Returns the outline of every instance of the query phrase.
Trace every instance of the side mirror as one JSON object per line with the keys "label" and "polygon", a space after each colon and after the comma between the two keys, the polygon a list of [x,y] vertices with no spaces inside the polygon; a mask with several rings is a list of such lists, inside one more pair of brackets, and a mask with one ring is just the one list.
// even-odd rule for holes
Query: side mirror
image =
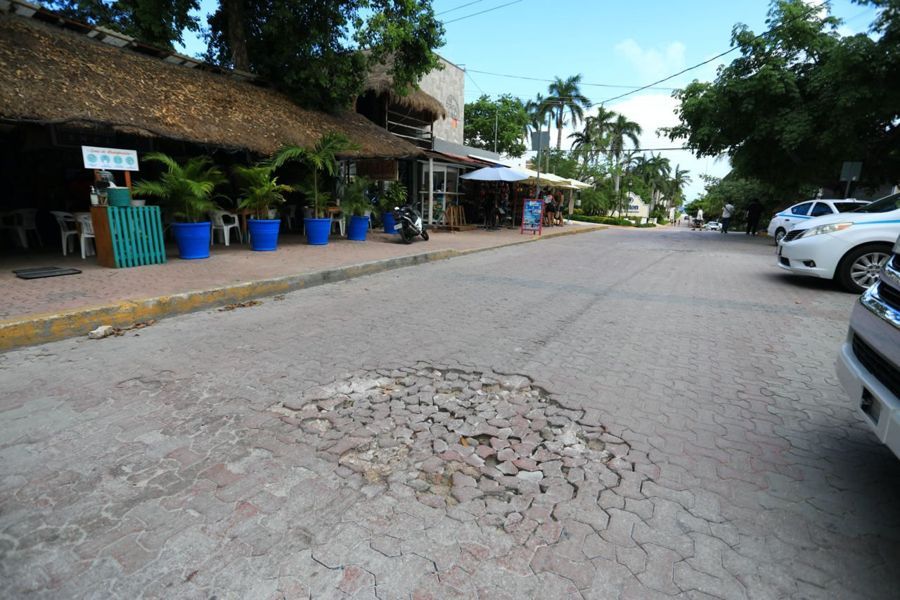
{"label": "side mirror", "polygon": [[395,211],[399,211],[399,207],[395,206],[394,209]]}

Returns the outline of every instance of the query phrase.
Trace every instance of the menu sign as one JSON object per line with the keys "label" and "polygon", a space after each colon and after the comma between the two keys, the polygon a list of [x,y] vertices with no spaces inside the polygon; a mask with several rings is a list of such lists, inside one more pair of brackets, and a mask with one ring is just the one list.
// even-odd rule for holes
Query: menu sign
{"label": "menu sign", "polygon": [[81,146],[84,165],[86,169],[118,171],[139,171],[138,156],[135,150],[96,147],[90,146]]}
{"label": "menu sign", "polygon": [[520,232],[531,231],[533,235],[535,233],[542,234],[542,221],[544,205],[543,201],[539,199],[525,199],[523,209],[523,215]]}

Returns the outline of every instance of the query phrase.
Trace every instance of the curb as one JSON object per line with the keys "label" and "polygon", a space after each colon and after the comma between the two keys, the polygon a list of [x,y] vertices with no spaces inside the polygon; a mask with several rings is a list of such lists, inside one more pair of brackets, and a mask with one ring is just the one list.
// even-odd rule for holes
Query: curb
{"label": "curb", "polygon": [[602,230],[603,225],[550,233],[496,246],[464,250],[441,250],[280,277],[176,294],[136,300],[127,300],[108,305],[75,309],[67,311],[34,315],[0,322],[0,352],[84,335],[101,325],[124,327],[137,323],[190,313],[216,307],[285,293],[387,271],[541,240]]}

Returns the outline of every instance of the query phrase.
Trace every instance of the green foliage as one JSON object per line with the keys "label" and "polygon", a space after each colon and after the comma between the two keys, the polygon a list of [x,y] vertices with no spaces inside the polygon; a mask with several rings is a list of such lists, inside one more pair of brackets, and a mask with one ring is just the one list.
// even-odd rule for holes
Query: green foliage
{"label": "green foliage", "polygon": [[443,26],[435,17],[430,1],[412,0],[221,0],[217,11],[209,17],[209,43],[207,58],[223,65],[254,72],[273,83],[302,105],[327,110],[346,108],[361,91],[370,65],[391,60],[391,73],[397,92],[403,94],[425,74],[439,65],[439,60],[432,50],[443,44]]}
{"label": "green foliage", "polygon": [[198,19],[190,13],[200,10],[199,0],[126,0],[111,2],[104,0],[42,0],[42,4],[53,10],[73,19],[109,28],[126,34],[146,43],[172,49],[174,44],[183,42],[183,31],[199,31]]}
{"label": "green foliage", "polygon": [[338,173],[338,154],[357,148],[344,134],[332,132],[322,136],[313,148],[309,149],[294,145],[284,147],[273,156],[270,162],[271,166],[276,169],[288,163],[299,162],[306,165],[311,170],[311,179],[307,188],[313,197],[315,213],[317,218],[324,218],[324,206],[330,198],[330,194],[319,191],[319,180],[320,174],[332,178]]}
{"label": "green foliage", "polygon": [[895,183],[900,167],[900,58],[900,8],[895,0],[873,0],[867,2],[884,8],[873,26],[873,35],[839,36],[840,21],[824,13],[828,5],[812,5],[802,0],[777,0],[772,3],[767,22],[769,31],[760,37],[743,25],[736,26],[731,37],[742,55],[720,70],[713,83],[694,82],[674,94],[680,102],[678,113],[680,124],[666,130],[671,139],[684,139],[698,156],[730,155],[736,178],[760,181],[782,198],[796,198],[806,186],[837,186],[842,161],[863,161],[862,183],[869,186],[884,182]]}
{"label": "green foliage", "polygon": [[372,182],[368,178],[358,176],[346,186],[343,197],[341,200],[341,208],[346,213],[355,216],[364,216],[366,212],[372,210],[372,205],[367,196],[367,191]]}
{"label": "green foliage", "polygon": [[607,191],[590,188],[581,191],[581,208],[587,216],[598,216],[612,211],[614,203],[612,198]]}
{"label": "green foliage", "polygon": [[636,225],[630,220],[623,218],[604,216],[580,215],[574,214],[570,216],[571,220],[601,224],[622,226],[645,227],[651,227],[656,226],[652,224]]}
{"label": "green foliage", "polygon": [[381,196],[380,205],[383,213],[390,212],[396,207],[402,206],[406,204],[408,197],[408,192],[406,187],[399,182],[393,182]]}
{"label": "green foliage", "polygon": [[566,124],[570,124],[574,127],[584,119],[584,110],[590,108],[590,100],[580,91],[581,74],[563,79],[557,76],[548,87],[548,96],[545,101],[555,122],[557,133],[557,151],[561,150],[562,130]]}
{"label": "green foliage", "polygon": [[207,219],[206,212],[218,209],[212,197],[215,188],[227,181],[219,169],[215,167],[209,157],[199,157],[191,158],[182,165],[168,155],[161,153],[149,153],[144,157],[144,161],[159,162],[166,168],[157,181],[139,180],[133,187],[134,196],[147,196],[159,198],[175,216],[189,222],[199,222]]}
{"label": "green foliage", "polygon": [[258,219],[267,219],[269,210],[274,207],[285,202],[284,194],[294,190],[291,186],[279,184],[274,174],[274,168],[270,163],[252,166],[242,166],[238,165],[233,168],[233,173],[241,184],[240,192],[241,196],[238,207],[242,209],[250,209]]}
{"label": "green foliage", "polygon": [[529,117],[521,100],[506,93],[493,100],[488,95],[482,95],[475,102],[466,103],[465,108],[464,139],[467,145],[494,151],[495,125],[496,124],[497,151],[514,157],[520,157],[526,150],[522,134],[529,122]]}

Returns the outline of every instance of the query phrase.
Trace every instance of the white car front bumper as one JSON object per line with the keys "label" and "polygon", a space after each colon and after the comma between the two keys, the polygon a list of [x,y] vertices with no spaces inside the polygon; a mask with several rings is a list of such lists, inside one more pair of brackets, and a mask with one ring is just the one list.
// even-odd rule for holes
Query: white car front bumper
{"label": "white car front bumper", "polygon": [[796,274],[830,279],[834,277],[838,264],[848,248],[845,242],[838,238],[829,234],[821,234],[807,238],[801,238],[787,242],[783,242],[778,246],[777,266]]}

